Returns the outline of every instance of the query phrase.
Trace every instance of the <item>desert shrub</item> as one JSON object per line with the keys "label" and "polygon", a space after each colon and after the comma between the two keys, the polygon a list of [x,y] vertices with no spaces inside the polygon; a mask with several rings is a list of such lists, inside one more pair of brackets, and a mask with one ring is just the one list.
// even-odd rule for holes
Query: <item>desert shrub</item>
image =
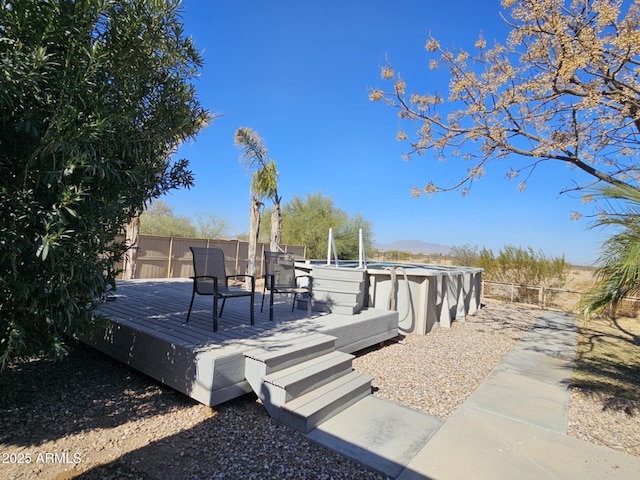
{"label": "desert shrub", "polygon": [[470,267],[479,266],[479,260],[478,245],[463,244],[465,245],[451,247],[449,254],[451,258],[454,265],[463,266],[468,266]]}
{"label": "desert shrub", "polygon": [[487,280],[518,285],[517,294],[517,301],[528,303],[536,303],[538,298],[538,290],[528,287],[533,286],[541,286],[554,288],[562,287],[565,283],[569,269],[569,265],[563,257],[549,257],[541,251],[535,251],[531,247],[523,248],[506,245],[495,255],[492,250],[484,248],[479,252],[476,266],[484,269],[483,278]]}

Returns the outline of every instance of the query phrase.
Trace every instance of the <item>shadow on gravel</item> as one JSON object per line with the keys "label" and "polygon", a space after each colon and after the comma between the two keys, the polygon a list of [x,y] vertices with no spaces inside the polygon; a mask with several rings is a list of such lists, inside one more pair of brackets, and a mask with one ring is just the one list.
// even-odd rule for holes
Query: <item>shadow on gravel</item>
{"label": "shadow on gravel", "polygon": [[[271,419],[254,395],[247,395],[215,407],[210,417],[195,425],[126,453],[107,463],[100,464],[105,452],[87,458],[77,465],[67,465],[64,470],[42,478],[119,480],[124,479],[227,478],[319,478],[384,480],[384,476],[310,441],[297,432]],[[107,429],[106,435],[113,435],[109,430],[127,423],[153,417],[193,406],[194,400],[179,393],[83,344],[75,344],[66,360],[59,362],[37,359],[16,364],[0,374],[0,450],[23,446],[37,452],[36,446],[48,441],[58,441],[64,446],[65,437],[94,429]],[[110,449],[125,448],[128,440],[113,436]],[[46,464],[37,472],[34,465],[23,466],[38,477],[48,471]],[[21,465],[12,465],[14,472],[25,472]]]}
{"label": "shadow on gravel", "polygon": [[130,479],[151,480],[189,478],[227,478],[231,479],[248,478],[318,478],[383,480],[384,476],[311,442],[299,433],[280,424],[269,417],[253,395],[247,395],[216,407],[216,414],[191,428],[159,440],[126,454],[107,464],[95,466],[80,474],[67,478],[111,480]]}
{"label": "shadow on gravel", "polygon": [[59,363],[41,358],[15,364],[0,374],[0,443],[19,446],[36,445],[46,441],[55,440],[84,430],[115,427],[131,420],[157,415],[177,406],[194,404],[191,399],[168,388],[87,346],[78,343],[73,345],[69,357]]}
{"label": "shadow on gravel", "polygon": [[[603,410],[621,410],[631,417],[640,414],[639,404],[640,400],[640,355],[638,354],[640,343],[639,329],[636,324],[637,320],[627,320],[623,322],[617,319],[599,319],[579,323],[580,334],[578,342],[573,386],[597,394],[603,398]],[[624,399],[632,400],[633,404],[624,401]]]}

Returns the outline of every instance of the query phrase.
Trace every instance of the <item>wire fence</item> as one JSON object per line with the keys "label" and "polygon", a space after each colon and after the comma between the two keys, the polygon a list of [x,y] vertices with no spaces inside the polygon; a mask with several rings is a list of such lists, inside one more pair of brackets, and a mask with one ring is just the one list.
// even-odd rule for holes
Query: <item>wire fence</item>
{"label": "wire fence", "polygon": [[[578,304],[584,292],[579,290],[549,287],[538,285],[524,285],[483,280],[482,291],[484,297],[517,303],[535,305],[543,309],[557,310],[576,313],[578,309]],[[634,297],[627,297],[621,301],[616,311],[617,315],[635,317],[640,314],[640,298]]]}

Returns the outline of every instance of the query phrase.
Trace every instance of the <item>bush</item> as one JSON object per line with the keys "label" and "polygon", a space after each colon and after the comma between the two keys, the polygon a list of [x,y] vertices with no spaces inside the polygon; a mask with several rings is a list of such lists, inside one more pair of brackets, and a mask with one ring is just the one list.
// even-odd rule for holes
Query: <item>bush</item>
{"label": "bush", "polygon": [[149,200],[175,188],[193,185],[193,179],[186,160],[173,161],[170,156],[180,142],[194,136],[210,117],[197,101],[191,80],[202,62],[190,39],[183,35],[176,1],[139,2],[132,0],[90,2],[14,0],[0,9],[0,187],[0,368],[16,357],[48,352],[53,357],[65,356],[64,339],[95,323],[94,307],[109,286],[115,284],[115,267],[126,246],[113,239]]}
{"label": "bush", "polygon": [[506,245],[499,252],[497,256],[490,250],[483,248],[478,255],[477,266],[484,269],[483,278],[487,280],[518,285],[518,300],[527,303],[537,303],[538,290],[529,288],[526,286],[543,286],[549,288],[560,287],[565,284],[569,268],[569,264],[565,261],[564,257],[548,257],[541,251],[536,252],[531,247],[524,248]]}
{"label": "bush", "polygon": [[461,246],[455,246],[451,247],[449,254],[452,260],[453,264],[459,266],[465,266],[472,267],[480,265],[478,262],[479,258],[478,249],[478,245],[465,244]]}

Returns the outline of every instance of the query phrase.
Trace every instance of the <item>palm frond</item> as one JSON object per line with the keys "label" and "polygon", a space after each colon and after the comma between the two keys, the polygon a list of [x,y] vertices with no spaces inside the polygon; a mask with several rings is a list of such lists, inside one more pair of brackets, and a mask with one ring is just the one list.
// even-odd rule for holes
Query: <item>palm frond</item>
{"label": "palm frond", "polygon": [[579,305],[581,311],[588,317],[609,308],[614,312],[624,298],[640,294],[640,191],[635,187],[628,185],[612,185],[600,189],[599,195],[605,199],[609,208],[598,220],[593,226],[613,228],[617,231],[602,243],[602,252],[598,261],[600,266],[596,273],[596,285],[583,295]]}
{"label": "palm frond", "polygon": [[241,148],[241,153],[240,160],[245,166],[249,170],[258,164],[258,168],[260,168],[267,163],[269,156],[268,151],[261,137],[254,131],[250,128],[241,127],[236,130],[234,144]]}

